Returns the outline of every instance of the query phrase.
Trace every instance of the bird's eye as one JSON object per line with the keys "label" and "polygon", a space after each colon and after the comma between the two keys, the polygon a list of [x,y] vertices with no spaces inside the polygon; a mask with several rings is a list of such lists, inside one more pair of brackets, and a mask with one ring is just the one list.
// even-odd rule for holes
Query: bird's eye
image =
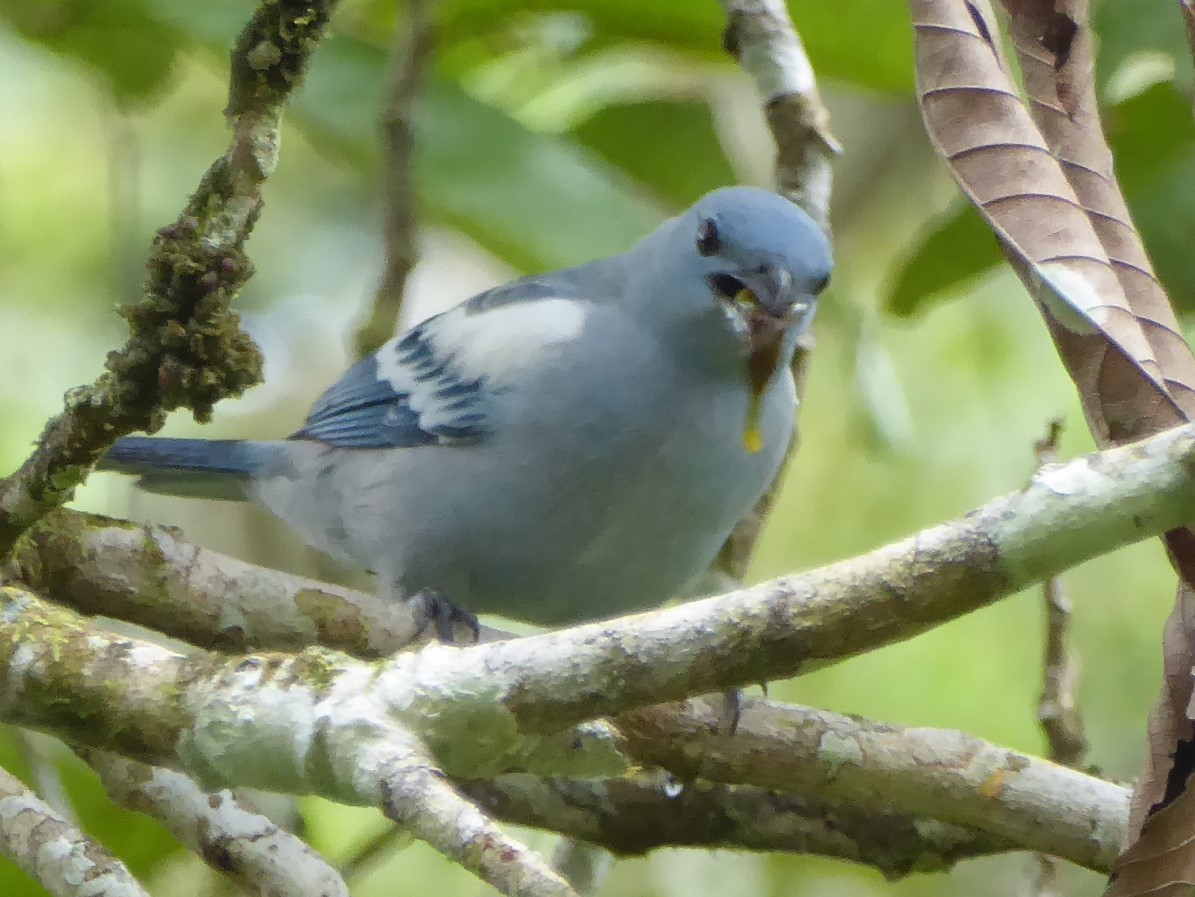
{"label": "bird's eye", "polygon": [[711,219],[707,218],[702,220],[697,233],[696,248],[701,256],[710,256],[717,252],[722,246],[715,222]]}
{"label": "bird's eye", "polygon": [[827,272],[811,284],[811,293],[814,295],[820,295],[827,287],[830,281],[831,275]]}

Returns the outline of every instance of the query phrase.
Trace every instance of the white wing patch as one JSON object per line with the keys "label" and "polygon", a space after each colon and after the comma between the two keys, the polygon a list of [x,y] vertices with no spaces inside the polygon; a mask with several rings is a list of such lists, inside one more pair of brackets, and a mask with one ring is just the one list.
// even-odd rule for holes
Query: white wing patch
{"label": "white wing patch", "polygon": [[[508,384],[515,373],[542,351],[574,340],[581,331],[588,313],[585,303],[563,298],[549,298],[506,304],[473,313],[466,304],[450,310],[424,324],[427,342],[434,353],[462,379],[482,379],[490,389]],[[411,392],[413,407],[419,408],[418,393],[425,392],[413,378],[409,365],[403,363],[401,354],[388,349],[396,340],[378,353],[378,375],[389,382],[396,391]]]}
{"label": "white wing patch", "polygon": [[581,331],[588,313],[586,305],[579,301],[560,298],[550,298],[536,301],[505,305],[471,316],[466,313],[460,327],[453,327],[451,351],[462,371],[483,372],[487,383],[500,387],[509,381],[514,373],[545,350],[573,341]]}

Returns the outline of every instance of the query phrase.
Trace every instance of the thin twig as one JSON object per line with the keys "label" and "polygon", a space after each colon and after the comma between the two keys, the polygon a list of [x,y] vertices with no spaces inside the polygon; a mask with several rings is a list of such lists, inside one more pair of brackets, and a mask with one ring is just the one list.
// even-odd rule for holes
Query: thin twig
{"label": "thin twig", "polygon": [[358,358],[370,354],[393,335],[402,308],[409,276],[417,261],[417,188],[414,171],[416,148],[414,118],[419,96],[434,50],[434,10],[432,0],[406,0],[406,16],[400,20],[392,50],[388,90],[381,118],[382,142],[381,176],[384,207],[385,266],[368,319],[355,333],[355,347]]}
{"label": "thin twig", "polygon": [[392,824],[367,840],[350,855],[339,867],[338,871],[345,880],[351,882],[376,863],[386,858],[388,854],[409,844],[414,839],[407,830],[396,824]]}
{"label": "thin twig", "polygon": [[[829,115],[820,98],[812,68],[783,0],[721,0],[728,22],[724,35],[724,46],[756,84],[777,150],[775,168],[779,191],[802,208],[828,233],[831,184],[831,160],[840,149],[829,128]],[[778,479],[750,512],[736,527],[722,548],[712,569],[724,579],[736,584],[743,581],[760,533],[778,493]],[[802,396],[811,338],[804,339],[792,361],[798,397]],[[796,450],[796,432],[786,454],[786,464]]]}
{"label": "thin twig", "polygon": [[[1042,586],[1046,628],[1042,667],[1042,690],[1038,701],[1037,714],[1049,747],[1048,757],[1055,762],[1073,768],[1079,768],[1087,747],[1082,717],[1077,702],[1077,692],[1080,670],[1077,656],[1070,646],[1071,606],[1066,596],[1062,575],[1057,575],[1046,580]],[[1048,854],[1038,853],[1035,859],[1035,868],[1031,893],[1039,897],[1051,897],[1058,893],[1057,877],[1058,861]],[[1035,441],[1034,448],[1037,471],[1056,461],[1063,424],[1059,418],[1049,422],[1045,437]]]}
{"label": "thin twig", "polygon": [[721,0],[728,19],[724,45],[756,83],[777,150],[776,173],[779,190],[803,209],[828,232],[832,160],[841,150],[829,127],[829,114],[821,100],[813,70],[783,0]]}
{"label": "thin twig", "polygon": [[394,766],[382,783],[382,808],[386,815],[441,852],[472,871],[507,897],[580,897],[575,890],[536,853],[504,832],[482,810],[459,793],[437,768],[417,760]]}
{"label": "thin twig", "polygon": [[342,878],[320,856],[296,836],[282,829],[268,818],[243,806],[228,790],[205,793],[189,777],[175,771],[147,766],[111,753],[84,749],[79,753],[99,775],[106,791],[114,801],[159,820],[171,833],[213,869],[237,881],[253,892],[276,897],[287,895],[318,895],[322,897],[348,897],[349,892]]}
{"label": "thin twig", "polygon": [[[1055,762],[1078,769],[1087,748],[1082,717],[1077,702],[1077,691],[1080,673],[1078,657],[1070,646],[1071,605],[1066,597],[1061,576],[1053,576],[1043,583],[1043,597],[1046,616],[1046,633],[1042,672],[1043,685],[1038,706],[1038,718],[1049,745],[1049,758]],[[1062,423],[1056,420],[1051,423],[1048,435],[1036,443],[1035,448],[1039,469],[1054,461]]]}

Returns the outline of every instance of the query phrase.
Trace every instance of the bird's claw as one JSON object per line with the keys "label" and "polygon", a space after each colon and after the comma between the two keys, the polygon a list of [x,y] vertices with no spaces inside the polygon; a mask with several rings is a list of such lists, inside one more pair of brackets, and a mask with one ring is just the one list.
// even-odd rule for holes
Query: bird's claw
{"label": "bird's claw", "polygon": [[433,625],[438,638],[444,644],[455,644],[457,640],[455,634],[455,624],[461,624],[471,632],[473,644],[478,642],[480,637],[480,625],[476,615],[456,607],[441,591],[434,589],[424,589],[412,595],[409,601],[415,613],[418,624],[417,635],[422,635]]}

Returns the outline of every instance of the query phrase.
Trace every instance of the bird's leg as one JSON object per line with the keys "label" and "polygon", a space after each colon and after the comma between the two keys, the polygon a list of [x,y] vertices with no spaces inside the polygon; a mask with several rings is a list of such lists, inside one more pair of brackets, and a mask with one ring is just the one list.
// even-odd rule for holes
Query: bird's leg
{"label": "bird's leg", "polygon": [[[721,693],[722,700],[718,720],[718,734],[734,735],[737,731],[741,719],[745,701],[745,696],[742,689],[727,689]],[[768,694],[768,686],[766,682],[760,682],[759,685],[765,698]]]}
{"label": "bird's leg", "polygon": [[717,728],[718,734],[735,735],[741,718],[744,701],[744,693],[738,688],[725,690],[721,694],[721,706],[719,711]]}
{"label": "bird's leg", "polygon": [[416,616],[418,627],[417,632],[420,636],[433,624],[440,642],[448,644],[456,643],[454,627],[458,623],[466,627],[472,634],[472,643],[478,642],[480,635],[480,624],[475,614],[456,607],[442,591],[432,588],[419,590],[407,599]]}

